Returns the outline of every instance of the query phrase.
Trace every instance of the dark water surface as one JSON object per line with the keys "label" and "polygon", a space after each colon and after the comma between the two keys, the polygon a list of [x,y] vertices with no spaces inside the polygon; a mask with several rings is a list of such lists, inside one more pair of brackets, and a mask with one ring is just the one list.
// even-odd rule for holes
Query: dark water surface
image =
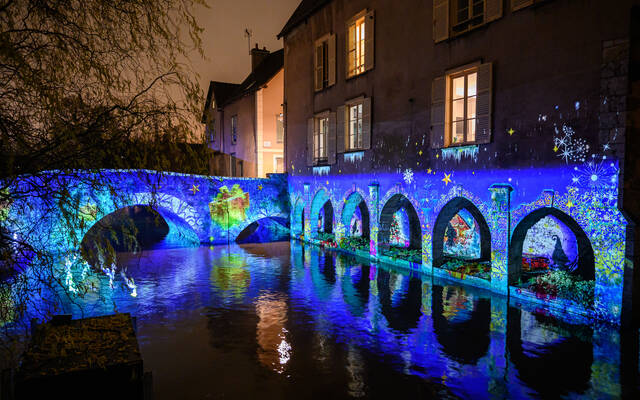
{"label": "dark water surface", "polygon": [[114,292],[113,301],[119,311],[133,313],[138,319],[138,334],[146,370],[153,371],[155,399],[249,399],[374,397],[379,398],[579,398],[608,398],[621,396],[620,337],[617,331],[608,327],[575,325],[549,317],[539,310],[510,306],[504,297],[368,262],[292,242],[264,244],[153,250],[137,255],[122,253],[118,264],[125,265],[137,284],[137,299],[123,290]]}

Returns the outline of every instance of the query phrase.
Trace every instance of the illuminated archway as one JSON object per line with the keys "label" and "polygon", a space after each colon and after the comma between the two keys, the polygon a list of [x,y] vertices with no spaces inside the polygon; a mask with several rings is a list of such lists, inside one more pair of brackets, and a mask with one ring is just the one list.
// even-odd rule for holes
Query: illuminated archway
{"label": "illuminated archway", "polygon": [[[553,207],[543,207],[532,212],[522,219],[514,229],[509,247],[509,262],[508,266],[509,280],[509,284],[516,284],[522,273],[523,255],[523,248],[527,234],[531,228],[544,218],[550,216],[565,226],[574,235],[577,249],[577,259],[572,261],[576,270],[572,272],[585,280],[595,280],[595,265],[593,248],[589,239],[584,231],[574,219],[565,213]],[[557,235],[552,235],[550,239],[559,242]]]}
{"label": "illuminated archway", "polygon": [[162,241],[165,246],[178,247],[188,247],[197,246],[200,242],[196,233],[189,223],[170,210],[161,207],[137,204],[121,208],[110,213],[95,221],[85,234],[81,242],[81,247],[87,259],[94,261],[95,251],[101,251],[110,247],[117,251],[134,251],[150,247]]}
{"label": "illuminated archway", "polygon": [[379,240],[381,245],[389,245],[392,241],[392,226],[394,223],[394,215],[399,212],[406,214],[407,223],[408,223],[407,245],[405,246],[412,250],[421,250],[421,230],[419,217],[412,203],[402,194],[397,193],[390,197],[383,207],[380,216]]}
{"label": "illuminated archway", "polygon": [[341,217],[341,221],[345,229],[345,237],[360,236],[367,239],[370,237],[370,216],[368,208],[364,199],[361,194],[357,192],[352,192],[345,200]]}
{"label": "illuminated archway", "polygon": [[293,216],[291,226],[291,231],[293,235],[298,236],[304,234],[304,203],[302,199],[298,199],[295,204],[293,211]]}
{"label": "illuminated archway", "polygon": [[[446,204],[439,213],[434,225],[433,236],[433,267],[441,267],[447,260],[447,258],[465,258],[471,261],[489,261],[491,258],[491,236],[489,227],[484,217],[480,211],[472,202],[465,198],[461,197],[455,197]],[[445,235],[447,235],[447,242],[452,244],[449,248],[461,247],[467,251],[461,252],[467,255],[467,257],[453,253],[445,254]],[[469,235],[474,240],[461,241],[456,243],[454,237],[458,239],[463,236],[459,233],[463,230],[456,225],[459,220],[459,225],[463,225],[468,229],[463,232],[470,232]]]}
{"label": "illuminated archway", "polygon": [[325,189],[320,189],[313,198],[311,205],[309,220],[311,237],[316,238],[318,237],[318,233],[322,232],[328,234],[333,234],[333,219],[334,209],[327,192]]}

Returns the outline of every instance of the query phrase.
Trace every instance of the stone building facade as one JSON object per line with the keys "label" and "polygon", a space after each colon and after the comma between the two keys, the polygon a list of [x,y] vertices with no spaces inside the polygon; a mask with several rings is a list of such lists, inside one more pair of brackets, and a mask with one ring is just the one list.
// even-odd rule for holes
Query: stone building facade
{"label": "stone building facade", "polygon": [[[386,0],[303,0],[279,34],[284,40],[285,163],[289,178],[292,232],[296,237],[434,275],[441,275],[582,318],[630,323],[633,299],[635,224],[639,215],[636,194],[638,162],[633,155],[634,132],[638,126],[637,78],[629,67],[637,62],[638,1],[562,0],[447,0],[394,2]],[[591,303],[535,291],[527,282],[541,265],[549,271],[566,271],[581,283],[592,282]],[[469,273],[450,267],[466,263],[485,265]]]}

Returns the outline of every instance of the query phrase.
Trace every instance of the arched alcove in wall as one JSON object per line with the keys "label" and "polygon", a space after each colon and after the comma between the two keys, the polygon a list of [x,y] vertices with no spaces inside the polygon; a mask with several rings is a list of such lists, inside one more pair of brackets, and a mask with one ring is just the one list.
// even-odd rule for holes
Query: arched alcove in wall
{"label": "arched alcove in wall", "polygon": [[594,252],[590,241],[585,232],[573,218],[562,211],[552,207],[544,207],[531,212],[520,221],[513,231],[509,248],[509,284],[516,284],[523,274],[523,266],[529,269],[537,269],[564,270],[584,280],[595,280],[595,269]]}
{"label": "arched alcove in wall", "polygon": [[[451,261],[472,263],[490,261],[491,257],[491,236],[489,227],[484,217],[478,208],[470,201],[463,197],[455,197],[445,204],[441,210],[434,224],[432,239],[433,267],[441,267],[446,263]],[[485,268],[491,271],[488,263]],[[486,270],[483,276],[489,275]]]}
{"label": "arched alcove in wall", "polygon": [[352,192],[345,200],[341,217],[341,221],[345,229],[345,237],[361,237],[367,239],[370,237],[370,216],[368,208],[365,201],[360,193],[356,192]]}
{"label": "arched alcove in wall", "polygon": [[382,246],[393,246],[404,247],[413,250],[421,250],[421,230],[419,217],[413,205],[404,195],[397,193],[390,197],[383,207],[380,216],[379,241]]}

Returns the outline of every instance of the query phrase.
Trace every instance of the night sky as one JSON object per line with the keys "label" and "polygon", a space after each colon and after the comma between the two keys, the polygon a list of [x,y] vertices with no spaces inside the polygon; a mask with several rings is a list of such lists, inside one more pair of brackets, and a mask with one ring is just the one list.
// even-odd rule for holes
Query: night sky
{"label": "night sky", "polygon": [[196,71],[200,75],[199,80],[201,87],[206,91],[210,80],[224,81],[238,83],[244,79],[250,71],[250,58],[248,52],[247,39],[244,34],[245,27],[253,31],[252,48],[257,41],[261,47],[266,46],[268,50],[273,51],[282,48],[282,41],[275,38],[301,0],[209,0],[209,9],[198,7],[198,23],[205,29],[203,35],[203,47],[207,60],[202,60],[195,53],[192,59]]}

